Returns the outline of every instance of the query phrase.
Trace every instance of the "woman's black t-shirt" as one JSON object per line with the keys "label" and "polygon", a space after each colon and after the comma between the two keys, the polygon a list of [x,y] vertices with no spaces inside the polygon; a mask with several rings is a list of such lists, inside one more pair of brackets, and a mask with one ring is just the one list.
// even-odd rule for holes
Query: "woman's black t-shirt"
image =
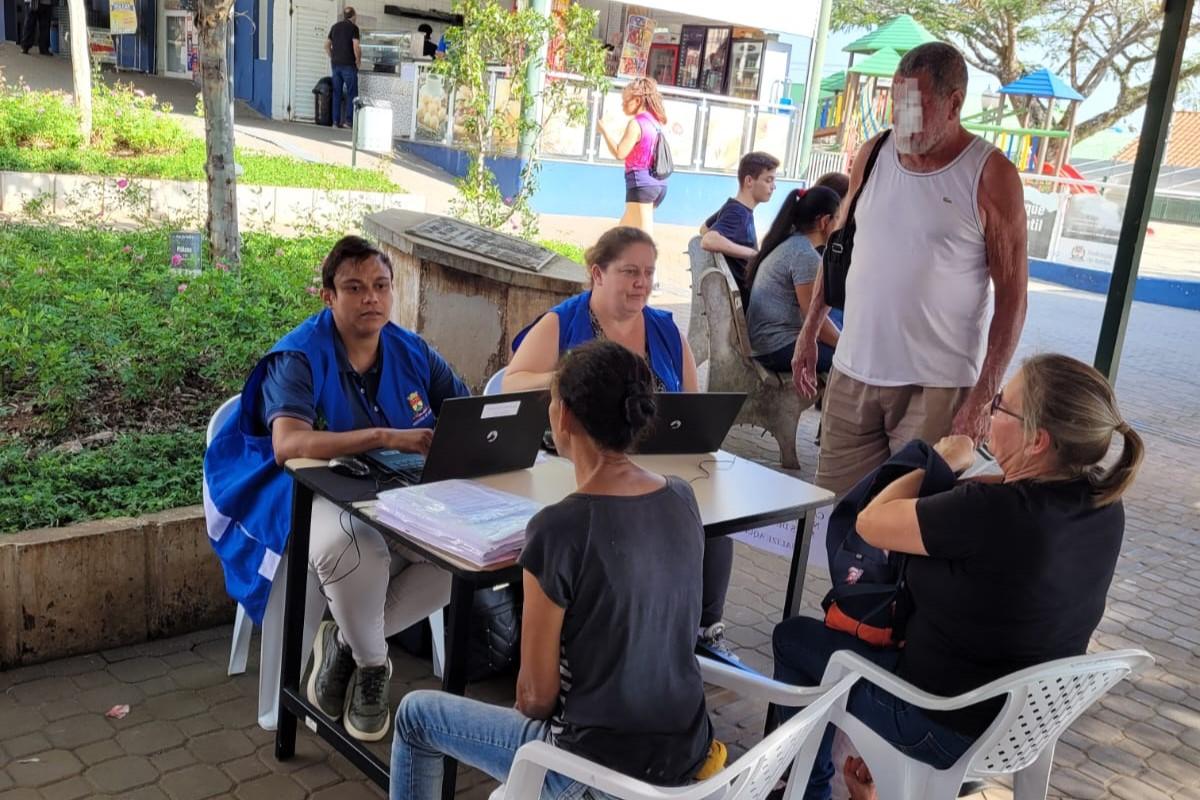
{"label": "woman's black t-shirt", "polygon": [[[1000,484],[965,482],[950,491],[917,500],[917,517],[927,556],[908,559],[908,578],[914,605],[897,674],[921,689],[944,696],[955,696],[1032,665],[1085,653],[1091,634],[1101,619],[1124,532],[1124,511],[1120,502],[1096,509],[1086,479],[1051,482],[1018,481]],[[961,711],[930,713],[938,721],[966,735],[977,736],[987,728],[1003,704],[1001,700],[982,703]]]}
{"label": "woman's black t-shirt", "polygon": [[705,759],[713,736],[694,648],[700,616],[704,533],[692,487],[673,476],[661,490],[638,496],[609,496],[574,494],[534,515],[527,528],[527,541],[520,561],[555,604],[565,609],[562,633],[560,702],[551,723],[555,744],[625,774],[659,785],[679,785],[691,780]]}

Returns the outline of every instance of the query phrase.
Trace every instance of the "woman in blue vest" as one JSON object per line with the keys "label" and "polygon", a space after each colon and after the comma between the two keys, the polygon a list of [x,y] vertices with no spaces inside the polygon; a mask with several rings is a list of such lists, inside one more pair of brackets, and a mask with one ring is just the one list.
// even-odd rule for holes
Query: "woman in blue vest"
{"label": "woman in blue vest", "polygon": [[[671,313],[647,306],[653,286],[657,249],[652,237],[636,227],[620,226],[605,232],[585,254],[593,288],[554,307],[515,337],[513,358],[505,370],[503,390],[511,392],[548,387],[561,354],[593,339],[608,339],[645,358],[650,366],[657,392],[699,392],[696,363],[687,341],[673,321]],[[732,569],[733,544],[729,536],[707,540],[704,561],[704,603],[699,632],[700,642],[723,658],[734,657],[724,636],[723,609]]]}
{"label": "woman in blue vest", "polygon": [[[285,551],[290,525],[292,481],[281,466],[292,458],[332,459],[380,448],[426,453],[436,416],[444,399],[470,394],[445,361],[422,338],[390,322],[393,268],[387,255],[359,237],[348,236],[338,241],[322,265],[322,299],[327,307],[284,336],[251,372],[241,396],[239,409],[217,433],[204,455],[205,507],[210,538],[224,568],[227,590],[260,625],[280,558]],[[383,536],[375,529],[349,517],[324,498],[315,499],[311,508],[310,567],[319,579],[334,620],[320,624],[305,682],[309,700],[334,720],[342,717],[349,734],[367,742],[382,739],[389,729],[388,684],[390,669],[385,638],[389,618],[410,618],[404,597],[424,603],[441,592],[448,598],[449,576],[429,564],[413,564],[391,553]]]}

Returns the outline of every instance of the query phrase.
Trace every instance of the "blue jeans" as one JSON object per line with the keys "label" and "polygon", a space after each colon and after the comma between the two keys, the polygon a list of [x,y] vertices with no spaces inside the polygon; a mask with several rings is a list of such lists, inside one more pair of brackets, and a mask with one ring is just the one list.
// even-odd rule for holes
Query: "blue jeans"
{"label": "blue jeans", "polygon": [[358,75],[357,68],[352,65],[333,65],[331,69],[333,86],[332,93],[332,122],[334,126],[338,126],[344,121],[348,124],[352,122],[353,108],[353,101],[358,95]]}
{"label": "blue jeans", "polygon": [[[506,780],[517,750],[527,742],[549,740],[550,726],[549,721],[529,719],[516,710],[437,691],[415,691],[405,695],[398,708],[391,758],[390,800],[439,800],[441,793],[444,754],[480,770],[499,781]],[[552,772],[548,772],[541,793],[542,800],[583,800],[587,798],[605,798],[604,794]]]}
{"label": "blue jeans", "polygon": [[[921,710],[865,681],[861,681],[850,691],[847,710],[907,756],[941,769],[951,766],[974,743],[974,739],[959,733],[931,719]],[[839,650],[852,650],[889,671],[894,671],[900,656],[900,650],[874,647],[848,634],[828,628],[823,621],[806,617],[793,617],[776,627],[773,634],[776,679],[796,685],[818,685],[831,654]],[[832,760],[833,726],[829,726],[824,734],[803,800],[827,800],[831,797],[830,782],[836,771]],[[784,720],[796,713],[796,709],[784,709],[780,715]]]}

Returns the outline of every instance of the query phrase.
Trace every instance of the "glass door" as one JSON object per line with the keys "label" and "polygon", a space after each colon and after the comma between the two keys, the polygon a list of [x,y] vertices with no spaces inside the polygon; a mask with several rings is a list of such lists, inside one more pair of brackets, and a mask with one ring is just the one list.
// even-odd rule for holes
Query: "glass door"
{"label": "glass door", "polygon": [[699,88],[703,92],[718,94],[726,94],[726,78],[728,72],[731,28],[707,28]]}
{"label": "glass door", "polygon": [[763,42],[754,40],[735,40],[732,45],[729,93],[733,96],[746,99],[757,99],[762,68]]}
{"label": "glass door", "polygon": [[648,65],[647,74],[651,77],[660,85],[670,86],[675,84],[676,72],[676,66],[679,48],[675,45],[665,44],[656,44],[651,47]]}
{"label": "glass door", "polygon": [[676,79],[676,84],[682,88],[695,89],[699,86],[700,69],[705,37],[705,28],[701,26],[695,26],[683,25],[681,30]]}
{"label": "glass door", "polygon": [[170,77],[191,79],[192,75],[189,62],[191,15],[189,11],[175,10],[166,10],[163,31],[163,74]]}

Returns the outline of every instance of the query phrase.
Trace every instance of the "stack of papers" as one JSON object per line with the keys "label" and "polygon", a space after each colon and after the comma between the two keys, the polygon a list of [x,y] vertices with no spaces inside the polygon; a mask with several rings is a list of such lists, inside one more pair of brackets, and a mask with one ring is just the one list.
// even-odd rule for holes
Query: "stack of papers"
{"label": "stack of papers", "polygon": [[388,490],[378,495],[376,509],[380,521],[403,531],[414,538],[480,566],[486,566],[513,559],[522,549],[529,520],[542,506],[531,500],[465,480],[449,480]]}

